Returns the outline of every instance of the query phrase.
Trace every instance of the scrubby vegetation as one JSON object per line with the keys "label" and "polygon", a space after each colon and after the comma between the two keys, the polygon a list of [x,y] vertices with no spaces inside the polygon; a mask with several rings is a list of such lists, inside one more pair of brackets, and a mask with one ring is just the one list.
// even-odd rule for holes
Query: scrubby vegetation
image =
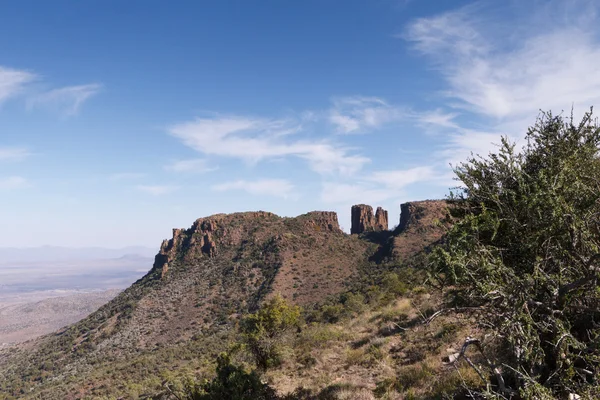
{"label": "scrubby vegetation", "polygon": [[479,325],[488,328],[491,335],[484,344],[492,359],[483,374],[492,378],[482,395],[489,397],[540,399],[567,398],[571,393],[597,399],[600,394],[597,380],[600,370],[600,291],[598,285],[598,272],[600,268],[600,130],[589,112],[580,123],[544,112],[527,134],[527,144],[521,152],[504,138],[498,151],[487,158],[472,158],[456,168],[457,177],[464,184],[459,192],[450,197],[457,222],[448,235],[445,246],[436,248],[432,262],[439,282],[454,287],[448,292],[452,306],[476,308]]}

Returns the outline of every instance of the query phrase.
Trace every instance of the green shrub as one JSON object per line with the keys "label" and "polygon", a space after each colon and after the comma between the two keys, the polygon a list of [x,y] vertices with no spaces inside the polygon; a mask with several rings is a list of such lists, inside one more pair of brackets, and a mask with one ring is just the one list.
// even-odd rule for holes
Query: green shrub
{"label": "green shrub", "polygon": [[293,328],[299,327],[300,321],[300,307],[288,304],[281,296],[277,295],[265,303],[255,314],[251,314],[242,320],[240,328],[244,342],[254,358],[255,364],[260,370],[264,371],[268,368],[279,364],[281,360],[281,346],[284,335]]}
{"label": "green shrub", "polygon": [[249,372],[245,371],[242,367],[232,365],[228,355],[222,353],[217,360],[216,377],[212,380],[196,386],[188,386],[185,397],[188,400],[275,400],[278,398],[275,391],[268,385],[261,382],[259,375],[255,371]]}
{"label": "green shrub", "polygon": [[527,134],[525,147],[519,152],[506,138],[502,139],[498,152],[485,157],[473,157],[454,170],[463,185],[458,193],[451,194],[449,200],[456,223],[447,236],[444,246],[436,248],[431,259],[432,272],[440,284],[453,286],[448,300],[454,304],[479,308],[478,320],[498,338],[496,363],[506,365],[502,369],[507,388],[502,395],[520,391],[524,399],[560,397],[567,393],[584,393],[597,386],[600,372],[600,333],[596,321],[600,320],[600,293],[598,281],[600,266],[600,130],[589,112],[579,124],[545,112]]}
{"label": "green shrub", "polygon": [[359,314],[365,310],[365,297],[360,293],[346,293],[341,296],[341,301],[344,306],[349,313],[355,314]]}

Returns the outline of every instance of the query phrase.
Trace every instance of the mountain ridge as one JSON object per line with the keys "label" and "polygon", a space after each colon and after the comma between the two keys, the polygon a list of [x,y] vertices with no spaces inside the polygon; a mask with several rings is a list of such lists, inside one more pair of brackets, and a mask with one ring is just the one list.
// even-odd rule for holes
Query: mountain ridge
{"label": "mountain ridge", "polygon": [[[260,211],[228,214],[218,214],[197,219],[189,229],[173,229],[173,237],[163,242],[149,272],[112,300],[83,320],[56,333],[25,344],[9,353],[0,351],[0,372],[10,369],[15,376],[32,364],[55,365],[51,371],[37,371],[25,384],[33,394],[43,390],[47,398],[80,398],[75,393],[82,388],[74,383],[70,388],[58,389],[50,383],[40,383],[38,376],[50,376],[55,383],[75,374],[82,377],[88,376],[100,366],[122,365],[126,370],[132,366],[130,359],[153,357],[182,347],[192,354],[199,351],[204,357],[223,348],[223,343],[213,343],[217,337],[229,337],[239,317],[256,309],[262,301],[278,292],[289,301],[309,308],[353,288],[379,268],[377,264],[394,258],[392,247],[394,231],[370,231],[359,234],[348,234],[340,230],[336,212],[313,211],[296,217],[281,217],[269,212]],[[420,226],[436,218],[413,218],[412,225],[416,232],[426,232],[430,244],[440,239],[442,230],[435,226]],[[402,252],[400,262],[406,262],[417,253]],[[446,205],[438,200],[436,212],[443,214]],[[407,230],[396,234],[406,234]]]}

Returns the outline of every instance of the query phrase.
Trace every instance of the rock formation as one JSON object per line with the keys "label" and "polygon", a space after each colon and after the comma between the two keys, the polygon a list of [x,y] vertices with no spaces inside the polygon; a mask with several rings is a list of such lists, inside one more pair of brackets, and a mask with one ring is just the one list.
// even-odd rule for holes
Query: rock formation
{"label": "rock formation", "polygon": [[[203,257],[213,258],[223,249],[242,245],[247,239],[253,228],[259,225],[279,224],[286,220],[268,212],[259,211],[230,214],[218,214],[203,218],[197,219],[189,229],[173,229],[173,238],[163,241],[159,252],[156,256],[153,269],[160,272],[161,279],[165,277],[175,260],[189,262],[194,258]],[[292,219],[300,223],[303,229],[309,228],[310,231],[321,232],[343,233],[339,226],[336,212],[314,211]]]}
{"label": "rock formation", "polygon": [[352,206],[351,211],[351,234],[359,234],[365,232],[380,231],[384,231],[388,229],[388,215],[386,211],[380,207],[378,207],[375,215],[373,215],[373,208],[368,205],[361,204]]}
{"label": "rock formation", "polygon": [[303,215],[306,217],[307,223],[312,226],[317,230],[327,231],[334,232],[341,232],[338,220],[337,213],[333,212],[319,211],[313,211]]}
{"label": "rock formation", "polygon": [[381,207],[377,207],[376,213],[375,216],[375,230],[378,231],[387,231],[388,229],[388,212]]}
{"label": "rock formation", "polygon": [[351,234],[358,234],[362,233],[366,231],[370,231],[373,225],[373,210],[371,206],[361,204],[352,206],[351,211]]}
{"label": "rock formation", "polygon": [[439,221],[446,218],[448,211],[448,207],[446,202],[442,200],[426,200],[424,201],[408,202],[400,205],[401,212],[399,224],[395,231],[395,233],[403,232],[413,225],[418,225],[421,219],[426,219],[425,224],[428,224],[435,219]]}
{"label": "rock formation", "polygon": [[400,222],[398,226],[394,231],[391,241],[391,250],[390,254],[393,258],[406,260],[410,256],[415,254],[419,251],[425,250],[440,240],[451,225],[451,221],[447,203],[442,200],[427,200],[423,201],[409,202],[401,204],[401,209]]}

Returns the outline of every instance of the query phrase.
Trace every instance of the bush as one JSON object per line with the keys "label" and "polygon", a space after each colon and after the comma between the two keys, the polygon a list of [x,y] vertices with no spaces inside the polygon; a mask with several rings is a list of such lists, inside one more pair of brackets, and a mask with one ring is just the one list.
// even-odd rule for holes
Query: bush
{"label": "bush", "polygon": [[355,314],[359,314],[365,310],[365,297],[360,293],[346,293],[341,296],[341,301],[344,306],[349,313]]}
{"label": "bush", "polygon": [[281,360],[280,357],[281,344],[284,336],[290,329],[298,327],[300,323],[300,307],[290,305],[281,296],[277,295],[265,303],[258,312],[250,315],[243,319],[240,328],[244,342],[254,358],[257,368],[264,371],[268,368],[279,364]]}
{"label": "bush", "polygon": [[545,398],[572,393],[585,393],[598,384],[600,352],[600,332],[596,323],[600,318],[600,291],[597,283],[600,264],[600,131],[589,112],[578,125],[559,116],[544,113],[527,133],[527,145],[518,153],[513,145],[503,138],[498,152],[486,158],[474,157],[454,169],[463,186],[449,197],[453,215],[459,220],[449,233],[444,246],[436,249],[431,258],[434,275],[440,283],[453,286],[451,302],[480,308],[481,324],[492,328],[500,348],[498,363],[505,364],[504,379],[508,387],[504,394],[520,391],[523,398]]}
{"label": "bush", "polygon": [[401,281],[400,277],[395,273],[390,272],[385,274],[382,278],[382,287],[389,293],[396,296],[404,295],[407,291],[408,288],[406,283]]}
{"label": "bush", "polygon": [[232,365],[228,355],[223,354],[218,357],[216,370],[217,374],[215,378],[195,387],[188,387],[186,395],[186,399],[191,400],[221,400],[225,399],[232,400],[274,400],[278,399],[276,393],[269,385],[262,383],[258,374],[254,371],[248,373],[241,367]]}

